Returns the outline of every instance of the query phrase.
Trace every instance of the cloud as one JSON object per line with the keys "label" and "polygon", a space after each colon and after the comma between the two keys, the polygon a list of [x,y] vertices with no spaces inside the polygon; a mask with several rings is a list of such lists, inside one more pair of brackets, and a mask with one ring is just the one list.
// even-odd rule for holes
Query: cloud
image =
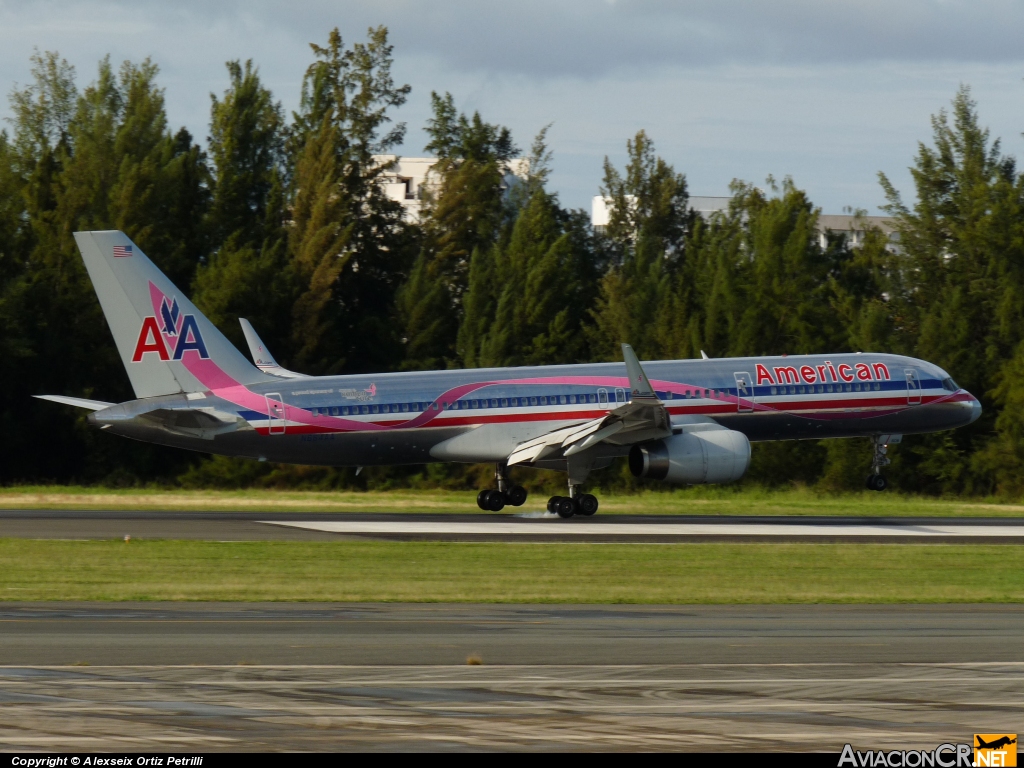
{"label": "cloud", "polygon": [[348,44],[365,38],[366,27],[387,24],[396,50],[395,80],[414,86],[410,101],[395,116],[411,126],[404,154],[422,154],[430,90],[451,91],[460,109],[480,111],[485,119],[511,126],[521,147],[548,121],[556,160],[552,183],[569,205],[586,207],[598,187],[604,155],[621,164],[626,139],[643,127],[654,137],[659,152],[689,176],[694,194],[724,194],[733,176],[760,183],[767,174],[792,176],[829,212],[839,212],[844,204],[874,209],[882,200],[875,177],[883,169],[905,190],[916,141],[929,139],[928,116],[947,104],[961,81],[974,85],[983,120],[1011,153],[1021,146],[1024,56],[1017,37],[1024,26],[1024,3],[995,0],[865,0],[855,3],[800,0],[694,2],[683,0],[507,0],[500,3],[463,0],[310,0],[294,3],[266,0],[76,0],[0,0],[0,69],[3,89],[28,81],[31,49],[57,50],[78,67],[80,84],[94,79],[96,62],[109,52],[113,61],[151,57],[160,67],[171,125],[185,125],[201,140],[206,137],[211,94],[226,88],[225,60],[253,58],[268,85],[289,110],[296,107],[302,74],[312,59],[308,42],[324,42],[331,27],[338,26]]}
{"label": "cloud", "polygon": [[862,0],[858,2],[825,2],[814,0],[510,0],[498,3],[475,0],[310,0],[300,3],[282,3],[278,0],[178,0],[173,4],[148,0],[73,3],[68,0],[32,0],[18,4],[21,17],[51,19],[43,24],[61,24],[61,18],[80,20],[86,8],[97,18],[145,18],[158,27],[230,28],[236,26],[309,42],[324,40],[328,29],[337,24],[348,38],[361,38],[367,27],[385,23],[392,32],[394,42],[404,53],[434,57],[453,69],[547,77],[569,75],[596,79],[621,69],[672,66],[689,67],[728,64],[814,64],[883,61],[1002,62],[1023,60],[1018,33],[1024,26],[1024,4],[1014,0]]}

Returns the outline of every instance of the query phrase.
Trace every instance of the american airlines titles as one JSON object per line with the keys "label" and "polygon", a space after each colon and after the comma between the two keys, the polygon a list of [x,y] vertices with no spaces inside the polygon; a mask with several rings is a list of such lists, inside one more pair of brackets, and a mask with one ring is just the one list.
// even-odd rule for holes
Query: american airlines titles
{"label": "american airlines titles", "polygon": [[857,381],[873,381],[890,380],[890,372],[884,363],[859,363],[852,365],[843,362],[837,366],[828,360],[823,365],[779,366],[773,366],[772,370],[760,363],[756,364],[756,384],[783,384],[846,383]]}

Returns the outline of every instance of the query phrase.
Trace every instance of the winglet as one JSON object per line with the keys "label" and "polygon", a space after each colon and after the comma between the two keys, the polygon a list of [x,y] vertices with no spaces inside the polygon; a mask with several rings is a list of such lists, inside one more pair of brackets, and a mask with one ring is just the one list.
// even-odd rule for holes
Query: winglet
{"label": "winglet", "polygon": [[283,368],[277,363],[250,323],[245,318],[238,318],[253,360],[258,369],[265,373],[284,378],[303,378],[303,374],[296,373]]}
{"label": "winglet", "polygon": [[631,390],[633,398],[645,398],[656,399],[656,396],[646,375],[643,370],[637,357],[630,345],[623,343],[622,348]]}

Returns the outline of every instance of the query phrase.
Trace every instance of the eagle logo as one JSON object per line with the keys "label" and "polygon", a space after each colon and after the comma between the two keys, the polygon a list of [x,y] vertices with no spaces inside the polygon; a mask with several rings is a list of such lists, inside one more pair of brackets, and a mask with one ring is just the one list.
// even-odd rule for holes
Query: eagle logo
{"label": "eagle logo", "polygon": [[175,297],[170,304],[165,295],[161,305],[161,317],[163,321],[163,332],[169,336],[177,336],[178,331],[179,307]]}

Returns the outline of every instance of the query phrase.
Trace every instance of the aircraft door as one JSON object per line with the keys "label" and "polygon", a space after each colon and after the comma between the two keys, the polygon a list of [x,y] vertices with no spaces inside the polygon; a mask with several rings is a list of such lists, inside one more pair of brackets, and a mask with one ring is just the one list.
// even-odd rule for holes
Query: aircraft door
{"label": "aircraft door", "polygon": [[916,371],[912,369],[905,369],[905,373],[907,385],[907,399],[908,405],[916,405],[921,403],[921,385]]}
{"label": "aircraft door", "polygon": [[737,410],[741,413],[748,413],[753,411],[753,401],[754,395],[751,376],[746,372],[735,372],[734,377],[736,382],[737,394]]}
{"label": "aircraft door", "polygon": [[286,408],[280,393],[269,393],[265,395],[267,407],[269,429],[268,431],[270,435],[280,435],[285,433],[286,427]]}

